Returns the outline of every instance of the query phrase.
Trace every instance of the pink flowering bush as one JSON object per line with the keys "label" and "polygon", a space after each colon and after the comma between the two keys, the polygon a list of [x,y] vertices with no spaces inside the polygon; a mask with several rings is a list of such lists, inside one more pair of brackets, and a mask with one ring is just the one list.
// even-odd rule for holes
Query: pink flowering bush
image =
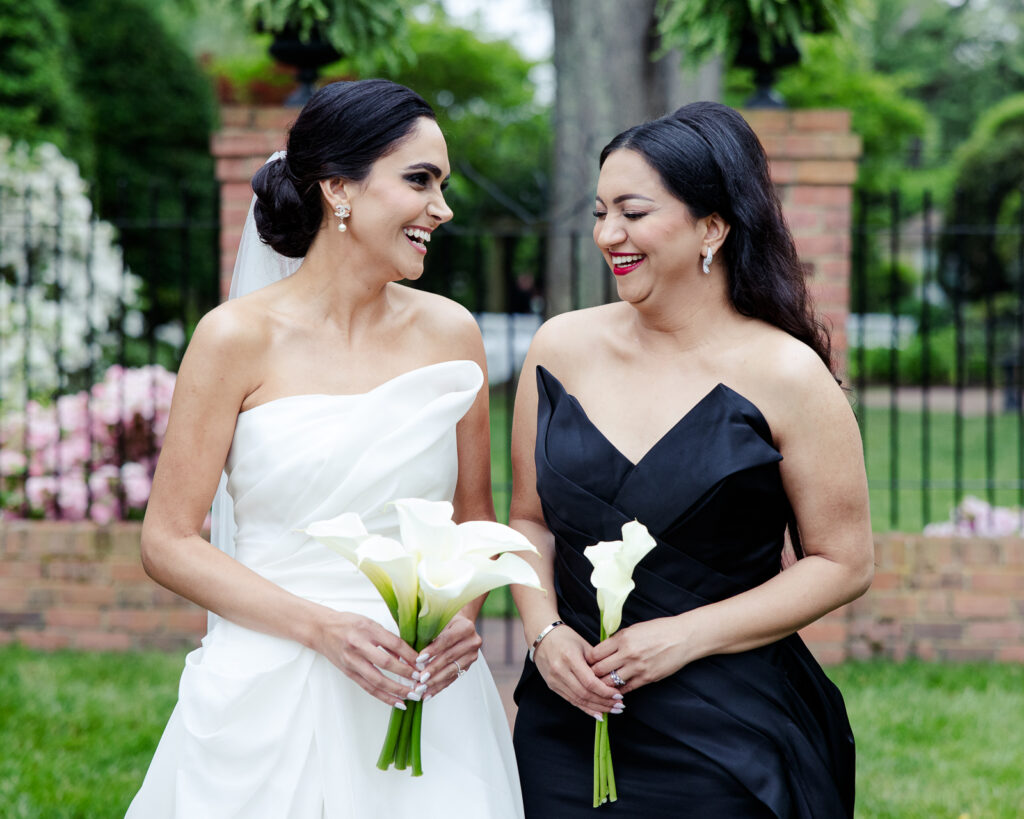
{"label": "pink flowering bush", "polygon": [[983,500],[973,496],[967,496],[953,509],[950,520],[927,525],[924,530],[925,535],[955,536],[999,537],[1019,535],[1024,536],[1024,510],[992,506]]}
{"label": "pink flowering bush", "polygon": [[22,517],[69,520],[90,519],[101,525],[115,519],[140,518],[149,497],[153,472],[165,434],[175,375],[157,365],[127,369],[114,365],[107,370],[103,379],[89,390],[60,397],[48,406],[30,400],[25,409],[5,413],[0,419],[0,503],[5,517]]}

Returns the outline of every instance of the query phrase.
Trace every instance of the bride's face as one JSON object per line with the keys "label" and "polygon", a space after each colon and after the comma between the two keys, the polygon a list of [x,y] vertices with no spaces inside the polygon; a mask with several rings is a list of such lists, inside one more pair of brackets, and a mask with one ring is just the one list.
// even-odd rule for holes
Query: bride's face
{"label": "bride's face", "polygon": [[450,174],[446,143],[436,121],[420,117],[408,136],[395,150],[376,161],[366,179],[355,187],[350,197],[351,215],[347,221],[351,239],[360,244],[372,264],[391,269],[398,275],[394,278],[417,279],[423,272],[424,259],[429,247],[430,233],[453,216],[443,196]]}

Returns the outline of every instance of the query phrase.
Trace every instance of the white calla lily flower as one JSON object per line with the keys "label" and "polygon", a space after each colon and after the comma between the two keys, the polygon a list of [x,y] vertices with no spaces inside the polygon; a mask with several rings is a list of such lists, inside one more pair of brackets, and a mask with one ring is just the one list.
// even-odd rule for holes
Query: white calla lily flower
{"label": "white calla lily flower", "polygon": [[632,576],[636,566],[645,555],[654,548],[656,542],[645,526],[637,521],[632,521],[622,526],[623,540],[600,543],[584,548],[584,555],[594,567],[590,580],[597,593],[597,600],[602,619],[603,639],[615,633],[621,624],[622,610],[626,599],[635,587]]}
{"label": "white calla lily flower", "polygon": [[[402,498],[393,502],[398,517],[400,541],[368,532],[358,515],[351,513],[310,524],[303,532],[351,561],[377,588],[398,625],[401,639],[421,652],[469,601],[509,582],[541,589],[538,575],[526,561],[511,552],[537,552],[524,536],[502,524],[488,521],[472,521],[457,525],[452,519],[454,511],[451,503]],[[410,763],[415,776],[422,773],[419,736],[423,702],[415,701],[405,710],[394,710],[377,766],[383,770],[393,765],[403,770]]]}

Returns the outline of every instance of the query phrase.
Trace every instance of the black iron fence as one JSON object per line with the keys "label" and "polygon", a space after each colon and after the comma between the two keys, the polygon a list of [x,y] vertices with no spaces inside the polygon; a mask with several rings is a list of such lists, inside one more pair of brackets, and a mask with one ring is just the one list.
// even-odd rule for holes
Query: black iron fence
{"label": "black iron fence", "polygon": [[[135,206],[110,221],[100,220],[60,191],[0,192],[0,500],[7,516],[105,520],[141,516],[166,421],[174,373],[197,318],[217,303],[218,211],[215,191],[151,191],[122,197]],[[1019,197],[1005,208],[1006,219],[998,225],[951,224],[927,194],[916,202],[863,195],[857,197],[847,378],[864,438],[875,528],[915,531],[941,521],[997,530],[1022,523],[1022,513],[1006,515],[999,507],[1024,509],[1024,208]],[[485,338],[491,382],[493,479],[498,516],[507,511],[511,485],[509,442],[517,372],[544,309],[546,239],[539,230],[512,229],[484,234],[447,227],[435,234],[421,286],[452,296],[475,313]],[[568,272],[573,295],[600,280],[599,293],[611,299],[613,282],[603,269],[578,262]],[[996,248],[986,271],[977,268],[979,242]],[[575,236],[575,259],[585,259],[590,236]],[[987,506],[963,504],[973,494]]]}
{"label": "black iron fence", "polygon": [[928,193],[911,202],[894,192],[884,199],[861,192],[857,196],[853,251],[849,365],[867,462],[875,528],[915,531],[937,521],[946,521],[931,531],[1024,532],[1024,237],[1024,198],[1018,193],[1005,199],[999,224],[974,224],[958,193],[948,207],[939,208]]}

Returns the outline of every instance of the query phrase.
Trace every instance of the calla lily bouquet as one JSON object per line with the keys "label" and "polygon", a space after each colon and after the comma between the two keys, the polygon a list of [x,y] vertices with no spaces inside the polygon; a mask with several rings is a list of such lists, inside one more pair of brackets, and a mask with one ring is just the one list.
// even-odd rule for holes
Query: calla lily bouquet
{"label": "calla lily bouquet", "polygon": [[[397,625],[402,639],[420,653],[433,641],[460,609],[472,600],[490,590],[511,583],[541,588],[534,569],[513,551],[537,552],[524,536],[507,526],[489,521],[453,522],[453,504],[419,499],[403,499],[392,502],[398,513],[400,540],[369,533],[358,514],[350,513],[310,524],[303,532],[351,561],[370,580],[381,595]],[[405,710],[394,708],[377,767],[386,771],[393,763],[398,770],[411,767],[413,776],[422,775],[420,736],[423,703],[416,700]]]}
{"label": "calla lily bouquet", "polygon": [[[644,556],[654,548],[656,542],[644,525],[634,520],[623,525],[621,541],[601,542],[584,549],[584,555],[594,567],[590,580],[595,589],[601,618],[600,639],[605,640],[617,631],[621,623],[623,604],[636,586],[632,578],[636,566]],[[594,791],[593,804],[595,808],[607,801],[612,803],[618,799],[608,737],[608,719],[595,723],[594,778]]]}

